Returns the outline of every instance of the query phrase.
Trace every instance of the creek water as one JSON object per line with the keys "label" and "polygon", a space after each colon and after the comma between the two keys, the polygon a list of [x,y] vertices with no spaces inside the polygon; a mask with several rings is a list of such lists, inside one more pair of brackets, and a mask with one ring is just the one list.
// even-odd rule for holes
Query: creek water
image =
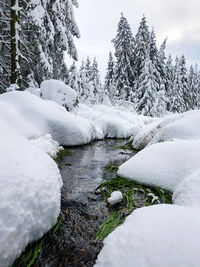
{"label": "creek water", "polygon": [[70,148],[66,148],[74,155],[65,157],[60,164],[63,183],[61,205],[60,226],[56,233],[48,237],[42,250],[34,266],[49,267],[71,266],[78,267],[86,266],[89,267],[94,265],[96,258],[102,246],[102,242],[95,240],[95,236],[100,226],[107,216],[107,211],[106,204],[103,200],[100,194],[95,194],[94,191],[101,181],[109,175],[106,171],[105,166],[111,162],[116,162],[120,164],[124,162],[134,155],[133,151],[122,149],[122,146],[126,144],[128,140],[105,140],[101,141],[97,141],[85,146]]}

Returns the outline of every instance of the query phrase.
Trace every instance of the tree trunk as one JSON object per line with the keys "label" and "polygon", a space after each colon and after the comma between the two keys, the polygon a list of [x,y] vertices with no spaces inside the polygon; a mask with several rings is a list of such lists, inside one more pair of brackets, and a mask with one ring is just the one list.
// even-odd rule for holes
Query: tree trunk
{"label": "tree trunk", "polygon": [[20,90],[21,86],[21,82],[20,65],[20,38],[19,40],[20,32],[20,28],[19,19],[20,15],[19,0],[11,0],[11,24],[10,22],[11,30],[11,85],[15,85],[15,89]]}

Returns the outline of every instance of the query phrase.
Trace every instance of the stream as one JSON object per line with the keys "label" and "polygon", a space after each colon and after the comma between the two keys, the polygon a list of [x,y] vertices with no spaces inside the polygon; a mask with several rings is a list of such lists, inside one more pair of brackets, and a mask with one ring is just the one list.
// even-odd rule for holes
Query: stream
{"label": "stream", "polygon": [[118,162],[120,165],[134,155],[134,152],[120,147],[126,144],[127,140],[111,140],[96,141],[86,146],[67,148],[74,156],[65,156],[60,164],[61,174],[63,182],[61,205],[60,226],[54,235],[49,235],[36,261],[33,266],[46,267],[75,266],[73,267],[85,266],[89,267],[94,265],[96,258],[102,247],[102,242],[95,240],[95,236],[101,224],[107,217],[107,212],[106,204],[103,200],[100,194],[94,194],[94,189],[101,183],[102,179],[111,175],[106,172],[105,166],[111,162]]}

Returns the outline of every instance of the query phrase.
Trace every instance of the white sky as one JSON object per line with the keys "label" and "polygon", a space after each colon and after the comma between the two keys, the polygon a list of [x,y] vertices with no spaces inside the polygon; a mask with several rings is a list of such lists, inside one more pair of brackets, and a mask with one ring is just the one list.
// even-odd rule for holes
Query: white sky
{"label": "white sky", "polygon": [[113,45],[111,41],[116,35],[117,29],[117,25],[119,21],[121,12],[123,12],[129,23],[132,29],[133,34],[135,34],[138,28],[140,21],[144,13],[146,15],[149,27],[154,27],[157,37],[158,44],[161,44],[165,37],[168,37],[167,51],[171,53],[174,57],[177,55],[185,54],[188,64],[197,62],[200,63],[200,0],[79,0],[80,7],[75,12],[76,20],[79,26],[81,34],[81,38],[76,41],[80,61],[88,55],[92,58],[96,56],[102,76],[105,74],[105,70],[107,66],[108,54],[111,49],[113,52]]}

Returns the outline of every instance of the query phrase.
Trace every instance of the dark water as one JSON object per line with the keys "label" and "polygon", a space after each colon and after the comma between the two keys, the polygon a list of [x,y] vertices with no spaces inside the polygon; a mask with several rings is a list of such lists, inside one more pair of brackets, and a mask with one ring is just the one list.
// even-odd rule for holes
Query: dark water
{"label": "dark water", "polygon": [[130,158],[135,153],[118,148],[128,142],[125,140],[105,140],[95,142],[89,145],[67,149],[75,155],[73,156],[64,158],[61,164],[61,173],[63,181],[61,208],[61,225],[56,234],[49,236],[47,241],[39,256],[39,257],[34,266],[40,266],[44,267],[49,266],[55,267],[64,266],[93,266],[97,256],[102,246],[101,242],[95,242],[95,236],[100,226],[107,216],[107,210],[106,205],[99,194],[94,194],[93,191],[108,174],[106,173],[105,166],[110,162],[118,161],[118,163],[122,163]]}

